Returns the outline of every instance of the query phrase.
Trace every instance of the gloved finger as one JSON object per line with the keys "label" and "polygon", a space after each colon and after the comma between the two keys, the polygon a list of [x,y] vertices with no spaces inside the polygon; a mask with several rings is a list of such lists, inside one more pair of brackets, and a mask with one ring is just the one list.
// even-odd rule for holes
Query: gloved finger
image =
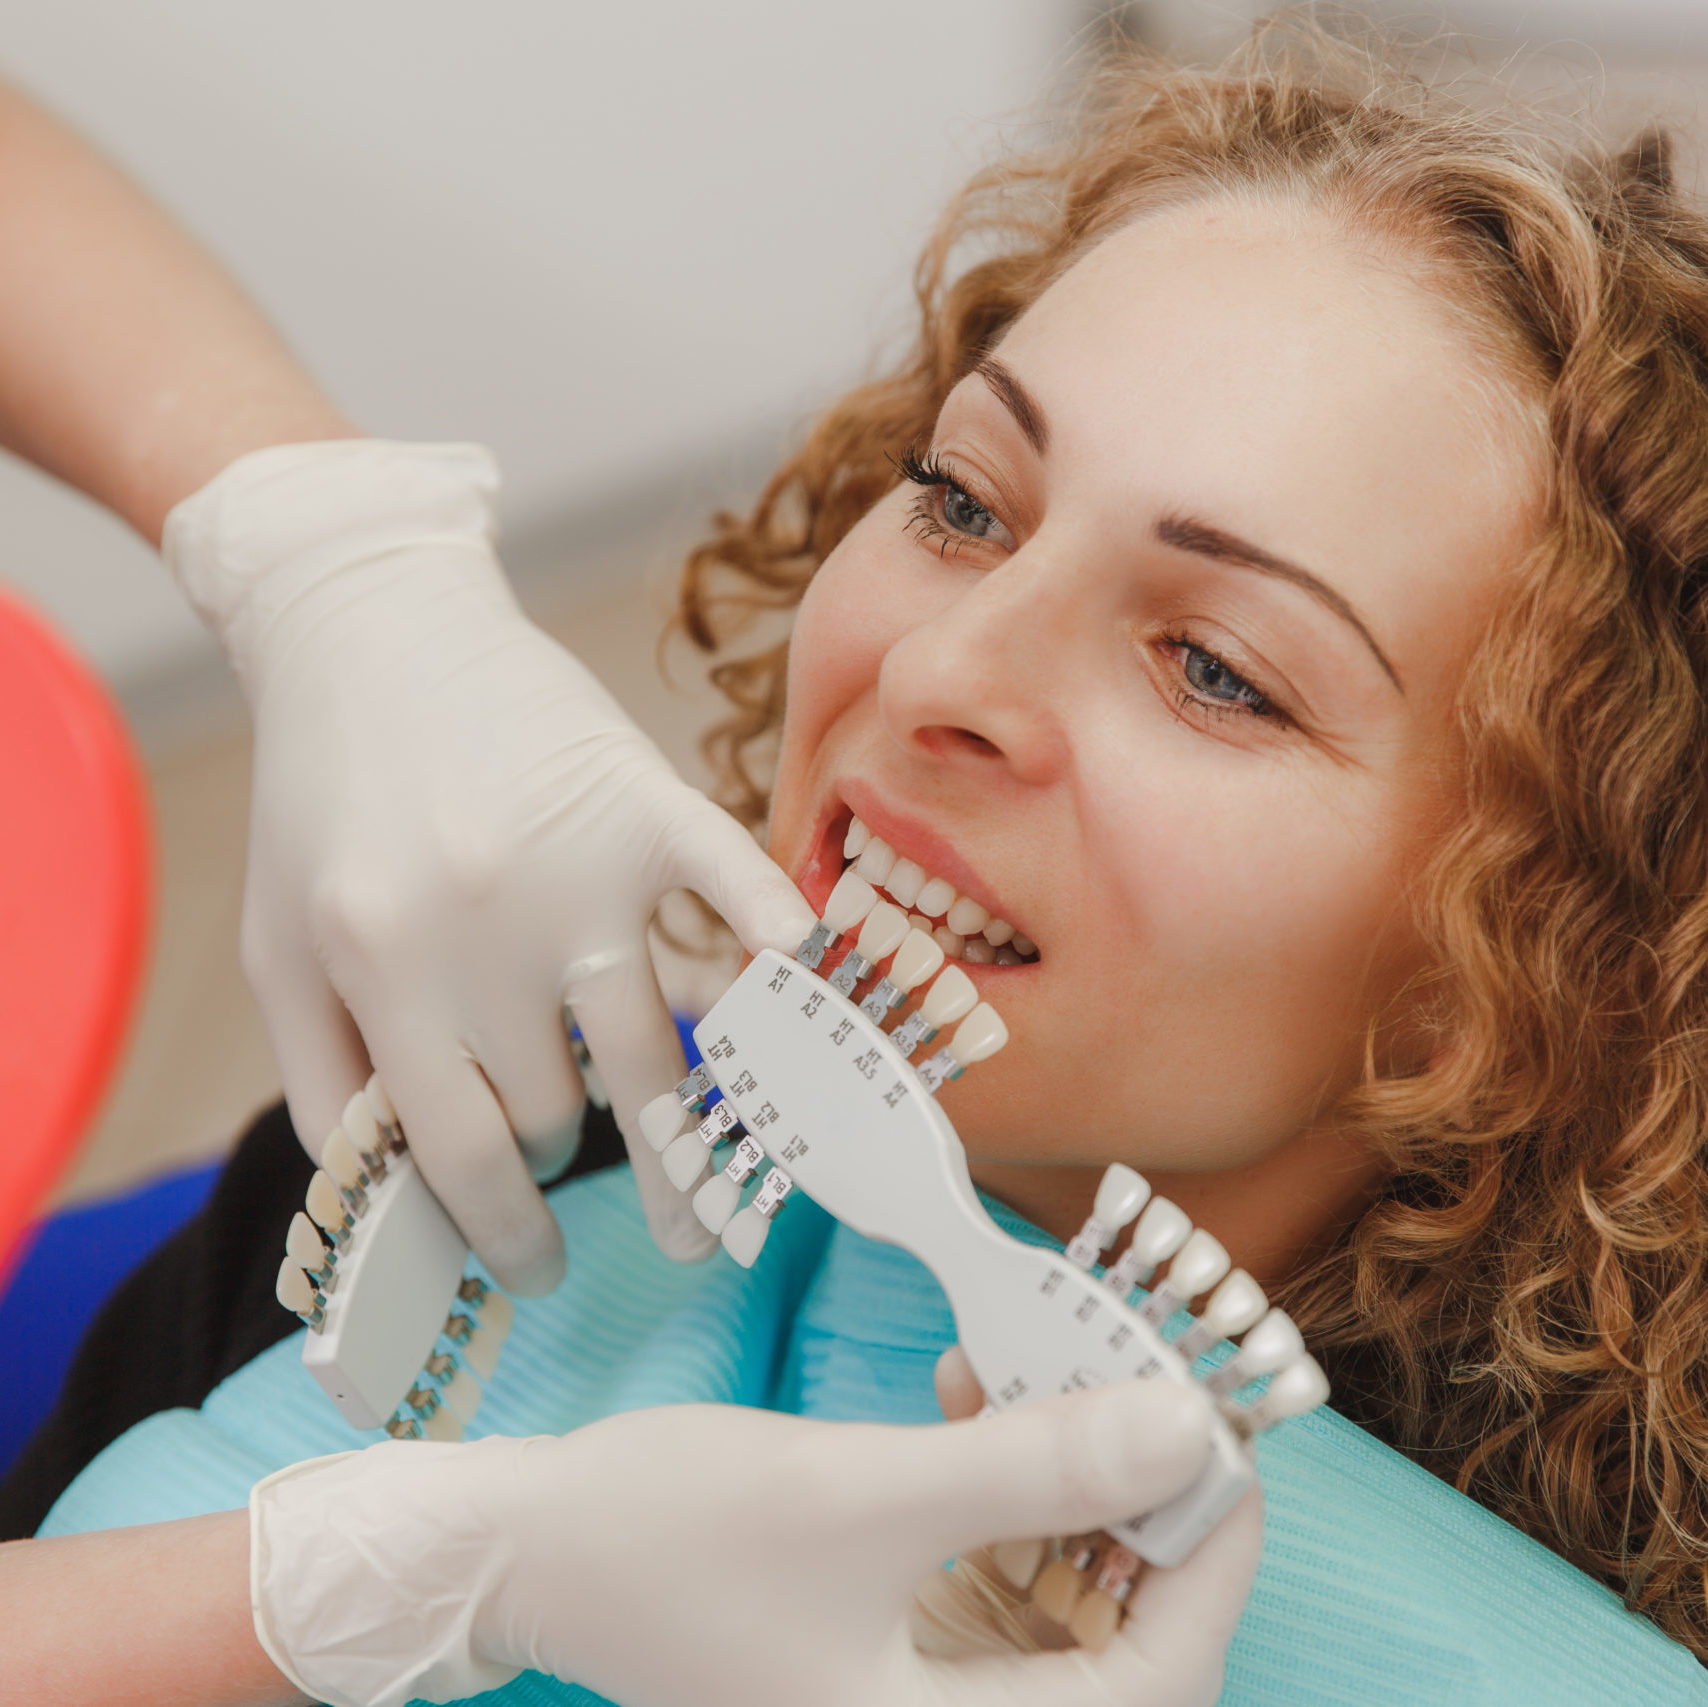
{"label": "gloved finger", "polygon": [[368,1053],[354,1019],[312,955],[284,959],[264,955],[252,946],[250,932],[244,931],[243,964],[277,1060],[292,1124],[304,1148],[317,1163],[328,1134],[338,1125],[349,1097],[364,1085],[371,1071]]}
{"label": "gloved finger", "polygon": [[586,1097],[560,1010],[548,1004],[543,1010],[517,1011],[496,1017],[491,1024],[483,1026],[474,1048],[479,1064],[496,1095],[530,1171],[536,1179],[549,1179],[562,1171],[578,1149]]}
{"label": "gloved finger", "polygon": [[893,1432],[885,1476],[871,1479],[884,1488],[882,1521],[899,1531],[911,1531],[925,1560],[945,1558],[997,1540],[1086,1532],[1163,1504],[1190,1485],[1207,1463],[1211,1412],[1203,1393],[1169,1381],[1127,1381],[957,1425]]}
{"label": "gloved finger", "polygon": [[1166,1673],[1219,1672],[1220,1661],[1243,1612],[1260,1559],[1263,1539],[1263,1502],[1260,1488],[1255,1485],[1184,1563],[1170,1569],[1145,1569],[1128,1603],[1126,1621],[1112,1645],[1111,1668],[1121,1668],[1131,1656]]}
{"label": "gloved finger", "polygon": [[695,797],[672,825],[666,875],[669,886],[694,889],[724,918],[746,949],[753,953],[769,948],[790,954],[811,931],[817,916],[786,875],[759,847],[750,832],[714,803]]}
{"label": "gloved finger", "polygon": [[691,1193],[678,1190],[666,1176],[661,1159],[641,1137],[638,1121],[639,1108],[677,1084],[687,1070],[675,1024],[658,986],[644,942],[637,942],[631,954],[612,953],[596,963],[582,962],[566,972],[565,998],[573,1009],[583,1037],[611,1101],[612,1110],[631,1157],[636,1184],[651,1236],[662,1252],[678,1261],[699,1261],[716,1248],[717,1241],[693,1214]]}
{"label": "gloved finger", "polygon": [[476,1063],[448,1038],[439,1048],[372,1027],[367,1032],[376,1067],[399,1116],[412,1157],[472,1249],[504,1289],[527,1296],[549,1293],[564,1276],[565,1257],[561,1230],[530,1175],[500,1103]]}
{"label": "gloved finger", "polygon": [[961,1346],[957,1343],[941,1355],[934,1368],[934,1384],[937,1400],[945,1418],[950,1421],[963,1420],[977,1415],[984,1405],[985,1395]]}

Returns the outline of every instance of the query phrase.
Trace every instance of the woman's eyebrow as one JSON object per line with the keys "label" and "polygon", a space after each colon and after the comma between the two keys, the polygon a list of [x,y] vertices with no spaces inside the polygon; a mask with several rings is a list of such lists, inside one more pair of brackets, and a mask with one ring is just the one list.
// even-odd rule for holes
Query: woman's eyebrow
{"label": "woman's eyebrow", "polygon": [[1037,401],[1010,369],[994,356],[987,354],[974,363],[973,371],[979,374],[1012,415],[1023,436],[1041,457],[1047,450],[1050,436],[1047,418]]}
{"label": "woman's eyebrow", "polygon": [[1154,532],[1160,543],[1197,555],[1274,576],[1307,591],[1351,627],[1370,650],[1397,691],[1404,695],[1405,689],[1398,673],[1358,614],[1344,596],[1309,571],[1236,536],[1191,517],[1173,515],[1159,519]]}

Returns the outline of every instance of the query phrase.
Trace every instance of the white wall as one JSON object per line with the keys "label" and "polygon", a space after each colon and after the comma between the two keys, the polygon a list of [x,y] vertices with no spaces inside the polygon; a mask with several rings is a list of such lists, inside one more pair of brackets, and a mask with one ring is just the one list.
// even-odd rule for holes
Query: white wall
{"label": "white wall", "polygon": [[[773,436],[863,369],[878,339],[902,323],[909,261],[945,189],[998,140],[991,121],[1022,107],[1062,65],[1080,9],[1068,0],[670,0],[596,5],[570,0],[0,0],[0,66],[77,122],[185,220],[244,280],[339,399],[370,429],[400,436],[479,438],[497,447],[507,471],[507,528],[521,539],[611,492],[637,493]],[[29,471],[0,465],[0,575],[45,606],[115,681],[126,687],[194,663],[204,642],[150,555],[111,519]]]}

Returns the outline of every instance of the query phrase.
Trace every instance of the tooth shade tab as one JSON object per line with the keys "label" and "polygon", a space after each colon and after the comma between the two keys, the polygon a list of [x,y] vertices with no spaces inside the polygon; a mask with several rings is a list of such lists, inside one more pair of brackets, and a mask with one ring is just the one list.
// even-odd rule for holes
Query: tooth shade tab
{"label": "tooth shade tab", "polygon": [[988,910],[969,898],[961,897],[949,908],[945,922],[951,930],[963,936],[972,936],[982,931],[991,918]]}
{"label": "tooth shade tab", "polygon": [[335,1262],[335,1255],[327,1246],[313,1221],[301,1210],[293,1215],[287,1234],[286,1251],[294,1263],[314,1277],[322,1278],[330,1274]]}
{"label": "tooth shade tab", "polygon": [[306,1193],[305,1206],[310,1217],[333,1238],[335,1244],[341,1246],[348,1242],[352,1220],[344,1200],[329,1175],[317,1169],[312,1175]]}
{"label": "tooth shade tab", "polygon": [[662,1153],[685,1129],[691,1117],[675,1092],[667,1092],[644,1105],[639,1113],[639,1123],[643,1137],[654,1151]]}
{"label": "tooth shade tab", "polygon": [[1303,1354],[1273,1375],[1261,1396],[1245,1407],[1231,1406],[1226,1413],[1250,1434],[1261,1433],[1281,1422],[1305,1413],[1327,1400],[1330,1390],[1327,1378],[1315,1359]]}
{"label": "tooth shade tab", "polygon": [[841,934],[851,929],[863,919],[879,899],[873,886],[856,872],[847,870],[839,879],[826,902],[823,921],[836,934]]}
{"label": "tooth shade tab", "polygon": [[1153,1197],[1140,1217],[1128,1249],[1105,1277],[1108,1284],[1123,1296],[1135,1286],[1147,1283],[1157,1267],[1179,1250],[1193,1230],[1190,1218],[1167,1198]]}
{"label": "tooth shade tab", "polygon": [[851,819],[843,844],[843,855],[846,860],[855,860],[861,854],[871,839],[870,829],[856,816]]}
{"label": "tooth shade tab", "polygon": [[950,909],[958,898],[955,889],[946,880],[934,877],[928,880],[919,891],[913,904],[922,913],[933,919],[941,919]]}
{"label": "tooth shade tab", "polygon": [[1194,1323],[1174,1344],[1184,1357],[1193,1358],[1222,1340],[1232,1338],[1246,1331],[1262,1317],[1268,1307],[1265,1292],[1245,1269],[1235,1269],[1217,1286]]}
{"label": "tooth shade tab", "polygon": [[279,1269],[276,1282],[276,1298],[284,1308],[298,1315],[310,1328],[318,1331],[324,1322],[324,1301],[304,1271],[287,1255]]}
{"label": "tooth shade tab", "polygon": [[1272,1307],[1243,1337],[1235,1354],[1206,1377],[1205,1384],[1215,1395],[1226,1395],[1248,1382],[1277,1371],[1305,1353],[1303,1338],[1290,1316],[1278,1307]]}
{"label": "tooth shade tab", "polygon": [[690,1131],[675,1139],[663,1153],[662,1157],[665,1174],[680,1192],[688,1190],[700,1176],[707,1161],[707,1147],[703,1144],[697,1131]]}
{"label": "tooth shade tab", "polygon": [[360,1190],[366,1180],[359,1155],[342,1127],[334,1127],[322,1146],[321,1167],[340,1187],[352,1192]]}
{"label": "tooth shade tab", "polygon": [[971,1012],[978,1002],[977,989],[968,975],[958,967],[951,965],[943,968],[923,998],[919,1012],[928,1027],[935,1031],[953,1023]]}
{"label": "tooth shade tab", "polygon": [[700,1186],[691,1202],[697,1218],[714,1235],[722,1235],[738,1208],[741,1188],[726,1170],[714,1175]]}
{"label": "tooth shade tab", "polygon": [[471,1421],[478,1410],[483,1397],[483,1392],[478,1379],[466,1368],[458,1368],[438,1391],[443,1408],[465,1425]]}
{"label": "tooth shade tab", "polygon": [[385,1171],[384,1155],[386,1147],[377,1119],[364,1092],[358,1091],[348,1101],[343,1112],[341,1122],[342,1129],[358,1153],[371,1177],[383,1179]]}
{"label": "tooth shade tab", "polygon": [[1115,1162],[1107,1168],[1098,1189],[1092,1212],[1064,1253],[1068,1261],[1083,1269],[1089,1269],[1114,1241],[1122,1227],[1137,1214],[1150,1194],[1150,1187],[1141,1175],[1126,1165]]}
{"label": "tooth shade tab", "polygon": [[1006,921],[999,919],[990,919],[982,929],[983,938],[994,947],[1001,947],[1010,943],[1015,934],[1013,926]]}
{"label": "tooth shade tab", "polygon": [[999,1051],[1009,1039],[1007,1027],[995,1009],[988,1003],[981,1002],[974,1007],[961,1023],[948,1048],[962,1068],[984,1061]]}
{"label": "tooth shade tab", "polygon": [[399,1123],[395,1109],[378,1074],[374,1073],[368,1080],[364,1089],[375,1119],[382,1128],[397,1130]]}
{"label": "tooth shade tab", "polygon": [[888,971],[888,981],[903,993],[910,992],[935,975],[944,965],[945,955],[929,934],[913,928],[904,936]]}
{"label": "tooth shade tab", "polygon": [[855,872],[871,885],[883,885],[897,861],[896,851],[880,838],[874,836],[868,842],[855,864]]}
{"label": "tooth shade tab", "polygon": [[884,883],[885,888],[893,900],[905,909],[913,907],[918,895],[926,880],[926,875],[922,867],[915,861],[902,858],[896,861]]}
{"label": "tooth shade tab", "polygon": [[1208,1232],[1201,1229],[1191,1234],[1171,1261],[1167,1275],[1141,1307],[1141,1314],[1159,1328],[1179,1309],[1220,1281],[1228,1271],[1230,1259],[1224,1247]]}
{"label": "tooth shade tab", "polygon": [[895,952],[909,933],[906,911],[890,902],[879,901],[866,916],[857,943],[858,953],[869,962],[876,962]]}

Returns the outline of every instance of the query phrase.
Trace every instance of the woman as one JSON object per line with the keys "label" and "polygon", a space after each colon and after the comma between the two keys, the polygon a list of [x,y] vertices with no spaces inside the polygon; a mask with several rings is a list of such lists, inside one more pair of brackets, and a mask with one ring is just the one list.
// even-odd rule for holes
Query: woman
{"label": "woman", "polygon": [[[1486,1512],[1337,1419],[1311,1419],[1265,1441],[1270,1543],[1228,1665],[1230,1700],[1694,1699],[1705,1692],[1701,1389],[1694,1371],[1708,1218],[1697,1146],[1704,848],[1708,385],[1708,230],[1672,190],[1663,145],[1559,155],[1507,117],[1479,117],[1260,36],[1254,61],[1223,76],[1120,65],[1060,151],[993,172],[953,205],[921,273],[922,339],[906,367],[832,409],[746,522],[730,520],[690,564],[684,615],[702,644],[722,642],[732,606],[802,604],[784,653],[722,667],[740,714],[719,747],[758,813],[747,748],[779,734],[771,851],[817,903],[864,834],[895,893],[957,895],[965,929],[1016,926],[1037,953],[970,966],[1015,1041],[944,1094],[982,1186],[1053,1236],[1074,1230],[1106,1161],[1136,1164],[1294,1309],[1354,1417],[1478,1500]],[[781,1224],[745,1293],[719,1268],[641,1313],[651,1350],[563,1352],[632,1277],[620,1259],[534,1311],[529,1402],[494,1389],[493,1426],[557,1426],[659,1395],[737,1398],[815,1414],[919,1416],[908,1380],[948,1327],[905,1262],[808,1216]],[[348,1443],[310,1402],[281,1347],[226,1386],[198,1420],[157,1418],[100,1459],[55,1514],[58,1529],[213,1503],[303,1449]],[[709,1339],[747,1322],[739,1379],[647,1362],[684,1320]],[[616,1225],[617,1184],[558,1200],[585,1242]],[[1609,1583],[1653,1624],[1623,1613],[1579,1571]],[[190,1448],[217,1443],[236,1464],[186,1464]]]}

